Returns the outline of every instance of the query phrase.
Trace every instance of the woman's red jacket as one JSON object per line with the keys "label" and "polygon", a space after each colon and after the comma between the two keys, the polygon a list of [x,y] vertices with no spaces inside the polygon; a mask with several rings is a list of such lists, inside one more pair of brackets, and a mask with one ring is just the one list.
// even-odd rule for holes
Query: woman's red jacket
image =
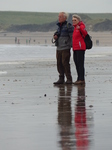
{"label": "woman's red jacket", "polygon": [[[75,24],[72,38],[72,44],[73,50],[86,50],[86,46],[84,40],[84,38],[87,34],[87,32],[85,28],[85,25],[82,21],[80,22],[76,25]],[[77,28],[76,29],[77,25],[81,27],[78,29]],[[82,32],[82,36],[81,34]]]}

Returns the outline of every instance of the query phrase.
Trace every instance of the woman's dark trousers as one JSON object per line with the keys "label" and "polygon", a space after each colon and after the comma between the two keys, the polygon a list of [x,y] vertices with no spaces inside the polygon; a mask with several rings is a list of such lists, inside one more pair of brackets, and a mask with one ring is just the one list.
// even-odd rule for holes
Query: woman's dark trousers
{"label": "woman's dark trousers", "polygon": [[85,79],[85,70],[84,66],[85,54],[85,50],[77,50],[73,51],[73,58],[76,68],[77,74],[78,78],[77,76],[77,81],[81,80],[82,81],[86,80]]}

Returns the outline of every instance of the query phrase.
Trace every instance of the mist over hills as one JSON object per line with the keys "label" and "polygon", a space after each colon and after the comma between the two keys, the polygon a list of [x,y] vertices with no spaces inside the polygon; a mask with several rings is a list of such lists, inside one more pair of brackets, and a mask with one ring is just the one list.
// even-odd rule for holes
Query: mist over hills
{"label": "mist over hills", "polygon": [[[57,29],[57,25],[56,24],[58,21],[58,13],[42,13],[20,12],[0,12],[0,29],[1,31],[12,32],[16,32],[27,31],[34,32],[39,31],[43,32],[54,31]],[[79,14],[78,12],[78,15],[80,15],[83,21],[86,25],[87,30],[90,31],[112,31],[112,15],[111,13],[97,14]],[[74,14],[69,14],[68,21],[72,23],[72,15]]]}

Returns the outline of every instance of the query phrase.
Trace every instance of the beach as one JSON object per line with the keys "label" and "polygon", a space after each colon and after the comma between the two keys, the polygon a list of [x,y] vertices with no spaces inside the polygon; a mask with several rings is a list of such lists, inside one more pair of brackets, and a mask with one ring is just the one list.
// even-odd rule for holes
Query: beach
{"label": "beach", "polygon": [[[56,31],[48,32],[22,32],[18,33],[6,32],[2,32],[1,30],[0,35],[0,44],[21,44],[30,45],[28,44],[34,45],[38,44],[43,45],[41,44],[48,45],[53,45],[51,41],[54,33]],[[92,38],[92,39],[94,46],[112,46],[112,34],[111,30],[110,32],[94,32],[88,31],[88,32]],[[17,38],[17,40],[15,43],[15,38]]]}
{"label": "beach", "polygon": [[[2,44],[0,47],[0,107],[0,134],[1,132],[0,141],[0,149],[7,150],[11,149],[12,150],[32,150],[47,150],[54,149],[52,150],[75,149],[98,150],[112,149],[112,145],[111,141],[112,137],[112,77],[112,71],[111,67],[112,61],[112,52],[111,47],[93,47],[93,49],[86,51],[85,66],[85,74],[86,86],[65,85],[55,86],[52,83],[58,79],[58,74],[56,68],[55,51],[55,47],[51,46],[29,45]],[[71,70],[74,83],[77,77],[75,67],[71,56]]]}

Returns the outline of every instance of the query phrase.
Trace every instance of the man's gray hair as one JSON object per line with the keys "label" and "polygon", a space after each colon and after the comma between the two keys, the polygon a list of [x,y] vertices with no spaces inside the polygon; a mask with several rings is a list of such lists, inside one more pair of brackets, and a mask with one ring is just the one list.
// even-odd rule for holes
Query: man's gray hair
{"label": "man's gray hair", "polygon": [[62,13],[65,18],[67,19],[68,17],[68,13],[64,12],[59,12]]}
{"label": "man's gray hair", "polygon": [[75,14],[71,16],[73,17],[71,18],[76,18],[80,21],[81,21],[81,17],[79,15]]}

